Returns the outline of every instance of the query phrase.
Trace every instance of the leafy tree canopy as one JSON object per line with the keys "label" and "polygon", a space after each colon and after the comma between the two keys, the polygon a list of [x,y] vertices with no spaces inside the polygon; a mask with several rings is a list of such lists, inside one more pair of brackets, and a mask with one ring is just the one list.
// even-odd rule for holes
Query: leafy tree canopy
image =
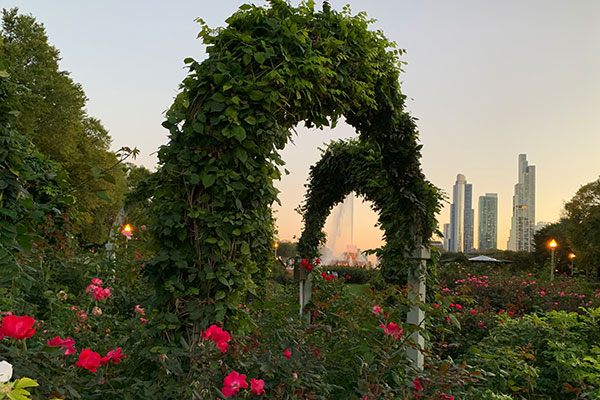
{"label": "leafy tree canopy", "polygon": [[565,214],[568,221],[567,227],[568,239],[570,245],[577,257],[577,264],[583,266],[587,273],[596,272],[600,269],[600,178],[583,186],[577,191],[573,198],[565,204]]}
{"label": "leafy tree canopy", "polygon": [[[75,189],[73,193],[76,199],[79,212],[79,227],[84,241],[101,242],[105,237],[111,221],[121,205],[127,188],[124,171],[119,168],[103,175],[106,179],[89,179],[93,167],[105,170],[117,162],[117,156],[109,150],[110,136],[99,120],[87,115],[84,109],[87,99],[80,84],[73,82],[68,73],[59,69],[60,55],[58,49],[49,44],[45,28],[33,16],[19,14],[17,8],[2,11],[0,58],[5,60],[7,72],[16,86],[16,106],[20,111],[14,122],[14,126],[17,131],[29,137],[42,153],[63,166],[68,175],[68,181]],[[101,193],[107,201],[98,197],[96,193]]]}

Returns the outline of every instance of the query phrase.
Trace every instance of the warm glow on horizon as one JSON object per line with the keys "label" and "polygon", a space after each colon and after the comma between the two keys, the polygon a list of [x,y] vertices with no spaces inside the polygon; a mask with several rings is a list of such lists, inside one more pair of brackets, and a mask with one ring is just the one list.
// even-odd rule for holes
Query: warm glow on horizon
{"label": "warm glow on horizon", "polygon": [[[565,202],[583,185],[598,179],[597,150],[600,146],[600,78],[600,53],[598,49],[600,1],[571,2],[548,0],[544,2],[494,1],[485,2],[409,1],[380,2],[363,0],[330,0],[331,7],[339,11],[349,2],[353,13],[363,12],[377,21],[370,28],[379,30],[405,50],[403,72],[400,77],[407,110],[415,120],[422,148],[422,169],[426,177],[449,197],[437,218],[440,230],[449,222],[452,187],[459,172],[474,186],[472,200],[475,211],[474,244],[478,244],[478,197],[487,193],[498,193],[498,248],[505,250],[511,223],[514,188],[518,178],[517,154],[526,153],[530,164],[536,166],[536,221],[557,222]],[[88,115],[99,119],[110,132],[113,149],[135,145],[142,151],[137,161],[152,170],[156,165],[159,146],[168,143],[168,131],[161,126],[165,110],[170,107],[188,70],[182,61],[188,56],[200,61],[206,58],[205,48],[196,37],[201,27],[193,21],[199,16],[212,28],[220,27],[247,0],[226,0],[207,8],[196,1],[184,0],[167,4],[108,1],[76,3],[41,0],[8,0],[7,8],[18,6],[22,14],[31,14],[46,27],[50,43],[60,50],[60,68],[70,72],[69,76],[86,91]],[[302,230],[302,218],[295,210],[302,202],[310,166],[318,161],[323,142],[356,136],[355,131],[341,120],[336,129],[322,131],[296,126],[297,133],[281,153],[290,174],[275,183],[282,205],[274,205],[278,240],[298,241]],[[355,202],[354,242],[361,250],[381,246],[382,234],[369,203]],[[156,57],[156,48],[161,48],[161,57]]]}

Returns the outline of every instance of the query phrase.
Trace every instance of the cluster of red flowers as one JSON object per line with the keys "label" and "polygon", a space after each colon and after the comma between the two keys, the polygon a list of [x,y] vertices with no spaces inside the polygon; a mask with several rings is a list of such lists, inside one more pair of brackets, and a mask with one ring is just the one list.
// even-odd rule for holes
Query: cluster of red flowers
{"label": "cluster of red flowers", "polygon": [[219,327],[215,325],[211,325],[206,331],[201,334],[204,339],[209,339],[215,342],[218,347],[222,353],[226,352],[228,347],[228,343],[230,339],[230,336],[228,332],[223,330]]}
{"label": "cluster of red flowers", "polygon": [[401,338],[403,330],[403,329],[399,328],[399,325],[392,322],[390,322],[386,325],[382,324],[379,326],[382,327],[386,336],[390,335],[397,339]]}
{"label": "cluster of red flowers", "polygon": [[[314,267],[312,263],[310,262],[309,258],[305,258],[300,261],[301,266],[302,266],[309,272],[313,271]],[[317,266],[320,264],[320,260],[318,258],[314,260],[315,265]]]}
{"label": "cluster of red flowers", "polygon": [[95,373],[97,372],[97,368],[108,363],[110,360],[115,364],[119,364],[122,358],[127,357],[121,353],[121,349],[120,347],[116,349],[109,351],[105,357],[101,357],[99,353],[95,352],[90,349],[83,349],[80,354],[75,366],[83,368]]}
{"label": "cluster of red flowers", "polygon": [[[241,388],[247,388],[248,384],[246,381],[246,374],[240,374],[236,371],[232,371],[229,375],[224,378],[222,391],[223,395],[227,398],[238,393]],[[264,386],[264,382],[261,378],[260,380],[254,379],[250,379],[250,383],[251,389],[254,394],[259,395],[265,393]]]}
{"label": "cluster of red flowers", "polygon": [[110,297],[111,293],[110,288],[102,288],[103,281],[97,278],[93,278],[91,282],[86,289],[86,293],[92,293],[96,301],[103,299]]}
{"label": "cluster of red flowers", "polygon": [[6,315],[2,320],[2,324],[0,327],[0,340],[5,337],[10,337],[18,340],[22,340],[26,338],[31,338],[36,330],[33,326],[35,323],[35,321],[32,317],[26,316],[19,317],[14,315]]}
{"label": "cluster of red flowers", "polygon": [[324,272],[322,272],[321,275],[326,281],[330,281],[336,277],[332,274],[330,275]]}
{"label": "cluster of red flowers", "polygon": [[48,339],[47,342],[48,346],[59,346],[65,349],[65,353],[64,354],[65,356],[73,354],[74,354],[78,351],[73,347],[76,343],[70,336],[63,340],[58,336],[57,336],[52,339],[52,340]]}
{"label": "cluster of red flowers", "polygon": [[145,316],[145,310],[146,309],[142,308],[139,304],[134,307],[134,312],[137,314],[141,315],[140,320],[141,323],[145,323],[149,321],[145,318],[142,316]]}

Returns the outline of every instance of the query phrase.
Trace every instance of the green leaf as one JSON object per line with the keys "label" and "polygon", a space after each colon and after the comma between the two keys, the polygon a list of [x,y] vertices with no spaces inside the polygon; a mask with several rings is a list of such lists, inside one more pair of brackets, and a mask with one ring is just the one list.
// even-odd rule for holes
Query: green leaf
{"label": "green leaf", "polygon": [[108,202],[109,202],[113,201],[111,199],[106,192],[100,191],[95,193],[97,197]]}
{"label": "green leaf", "polygon": [[198,174],[197,174],[194,173],[190,175],[190,183],[193,185],[195,185],[199,183],[200,182],[200,178]]}
{"label": "green leaf", "polygon": [[221,102],[213,101],[211,103],[211,112],[219,112],[223,111],[226,107],[226,104]]}
{"label": "green leaf", "polygon": [[263,99],[264,98],[264,94],[262,91],[256,90],[252,90],[249,95],[251,100],[255,101],[259,101]]}
{"label": "green leaf", "polygon": [[258,52],[254,53],[254,58],[259,64],[263,64],[266,60],[267,58],[264,52]]}
{"label": "green leaf", "polygon": [[112,175],[105,173],[104,175],[103,173],[102,179],[112,184],[116,184],[116,180],[115,179]]}
{"label": "green leaf", "polygon": [[35,380],[25,377],[20,379],[15,382],[15,388],[19,388],[36,387],[40,385]]}
{"label": "green leaf", "polygon": [[92,175],[95,179],[100,179],[102,176],[102,168],[96,167],[92,167],[90,170],[90,171]]}
{"label": "green leaf", "polygon": [[224,298],[226,295],[224,291],[217,291],[215,296],[215,300],[219,300]]}
{"label": "green leaf", "polygon": [[208,188],[214,184],[216,180],[216,175],[212,174],[208,175],[207,175],[202,178],[202,183],[205,188]]}
{"label": "green leaf", "polygon": [[234,137],[240,142],[242,142],[246,137],[246,132],[244,128],[240,126],[237,126],[233,128],[232,132]]}
{"label": "green leaf", "polygon": [[461,325],[460,323],[454,314],[450,314],[449,316],[450,320],[454,326],[455,326],[459,329],[461,329]]}
{"label": "green leaf", "polygon": [[255,125],[256,123],[257,122],[255,117],[253,116],[248,116],[243,120],[250,125]]}

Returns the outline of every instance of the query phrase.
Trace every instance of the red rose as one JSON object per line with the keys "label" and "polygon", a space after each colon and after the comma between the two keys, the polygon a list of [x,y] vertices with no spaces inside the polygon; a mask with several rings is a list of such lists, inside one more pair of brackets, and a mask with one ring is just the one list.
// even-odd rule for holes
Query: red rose
{"label": "red rose", "polygon": [[7,315],[2,320],[2,325],[0,328],[0,334],[20,340],[32,337],[35,332],[35,328],[32,328],[35,322],[35,321],[32,317],[26,316],[19,317],[14,315]]}
{"label": "red rose", "polygon": [[290,359],[292,355],[290,349],[286,349],[284,353],[284,357],[287,357],[285,358]]}
{"label": "red rose", "polygon": [[101,366],[101,357],[98,353],[94,352],[89,349],[83,349],[80,354],[75,366],[83,368],[95,373],[97,372],[97,368]]}
{"label": "red rose", "polygon": [[74,354],[76,353],[76,349],[73,347],[76,343],[72,338],[68,337],[65,340],[61,339],[58,335],[51,340],[47,339],[47,344],[50,346],[60,346],[65,349],[65,351],[64,356]]}
{"label": "red rose", "polygon": [[230,340],[230,336],[228,332],[224,331],[219,327],[215,325],[211,325],[206,331],[201,333],[201,334],[204,339],[209,339],[214,341],[221,352],[224,353],[226,352],[228,347],[228,343]]}
{"label": "red rose", "polygon": [[264,386],[264,380],[260,379],[261,380],[252,379],[250,380],[251,388],[252,392],[258,395],[265,393]]}
{"label": "red rose", "polygon": [[390,322],[386,325],[381,324],[380,327],[382,327],[386,336],[389,335],[393,336],[396,340],[397,339],[401,338],[401,335],[403,331],[403,329],[399,329],[399,325],[396,324],[392,322]]}
{"label": "red rose", "polygon": [[238,393],[240,388],[247,388],[248,384],[245,379],[246,379],[246,375],[242,374],[238,374],[236,371],[232,371],[228,376],[224,378],[222,391],[223,395],[227,398]]}
{"label": "red rose", "polygon": [[122,350],[119,346],[119,348],[109,351],[106,356],[101,358],[101,364],[103,365],[109,362],[111,359],[114,364],[118,364],[121,362],[121,358],[125,358],[126,356],[120,352]]}

